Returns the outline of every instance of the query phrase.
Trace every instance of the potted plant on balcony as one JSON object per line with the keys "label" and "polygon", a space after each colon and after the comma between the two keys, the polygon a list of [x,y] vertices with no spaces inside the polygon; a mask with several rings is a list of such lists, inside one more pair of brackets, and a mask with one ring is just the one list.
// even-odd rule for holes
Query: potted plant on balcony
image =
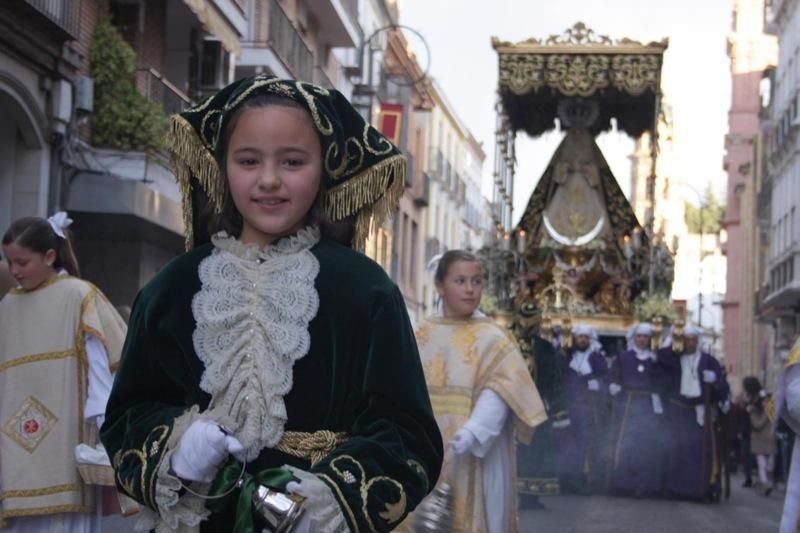
{"label": "potted plant on balcony", "polygon": [[91,120],[91,137],[93,145],[124,150],[134,150],[148,151],[164,149],[164,136],[168,123],[166,115],[159,105],[149,100],[137,90],[135,82],[136,54],[107,18],[97,24],[90,51],[90,72],[95,84],[94,111]]}

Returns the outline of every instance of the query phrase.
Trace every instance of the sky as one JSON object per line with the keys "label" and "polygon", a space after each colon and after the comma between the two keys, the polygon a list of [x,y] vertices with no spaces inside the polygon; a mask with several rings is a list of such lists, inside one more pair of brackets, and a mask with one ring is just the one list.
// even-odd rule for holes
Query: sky
{"label": "sky", "polygon": [[[423,34],[430,50],[429,62],[414,36],[408,34],[422,67],[429,63],[429,74],[436,78],[456,112],[478,141],[483,142],[487,158],[484,164],[484,192],[490,194],[493,160],[494,102],[498,71],[497,56],[490,43],[492,35],[514,43],[531,37],[542,38],[561,33],[579,20],[598,33],[616,40],[625,37],[647,42],[669,38],[669,46],[665,54],[662,88],[666,101],[673,109],[675,166],[673,179],[685,182],[702,191],[710,180],[716,192],[724,198],[726,176],[722,168],[731,89],[730,64],[726,52],[727,38],[731,28],[733,0],[477,0],[400,0],[400,22]],[[531,193],[560,140],[560,133],[551,133],[533,140],[520,133],[517,143],[518,164],[514,198],[514,220],[521,215]],[[603,134],[597,141],[626,194],[630,184],[630,156],[633,141],[621,133]]]}

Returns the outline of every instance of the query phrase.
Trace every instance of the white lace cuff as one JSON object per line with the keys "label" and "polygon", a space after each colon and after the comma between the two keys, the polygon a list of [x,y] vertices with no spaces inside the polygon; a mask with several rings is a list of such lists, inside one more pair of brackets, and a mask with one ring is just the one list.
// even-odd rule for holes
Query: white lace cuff
{"label": "white lace cuff", "polygon": [[[192,422],[200,417],[199,408],[195,406],[174,420],[172,432],[167,442],[165,451],[158,469],[156,481],[155,500],[158,509],[158,513],[146,507],[142,507],[140,518],[136,526],[136,531],[145,531],[154,530],[158,533],[170,533],[175,532],[184,533],[197,532],[201,521],[206,519],[211,512],[205,508],[205,500],[188,493],[182,495],[178,494],[182,487],[180,480],[170,472],[171,458],[181,437]],[[204,493],[209,490],[210,484],[193,483],[192,488],[195,492]]]}
{"label": "white lace cuff", "polygon": [[308,531],[316,533],[350,533],[345,517],[330,488],[312,473],[287,465],[283,465],[301,480],[295,493],[306,498],[305,503],[305,517],[301,521],[308,520]]}

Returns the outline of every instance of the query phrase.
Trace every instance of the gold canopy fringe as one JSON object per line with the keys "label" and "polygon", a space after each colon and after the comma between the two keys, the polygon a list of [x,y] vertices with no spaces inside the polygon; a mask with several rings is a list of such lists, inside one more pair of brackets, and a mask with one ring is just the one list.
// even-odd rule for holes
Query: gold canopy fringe
{"label": "gold canopy fringe", "polygon": [[398,154],[378,163],[356,176],[326,192],[324,202],[325,211],[332,221],[338,221],[352,215],[357,214],[352,246],[356,250],[363,251],[367,239],[371,231],[380,227],[393,213],[396,209],[405,187],[405,175],[407,171],[407,161],[403,155]]}

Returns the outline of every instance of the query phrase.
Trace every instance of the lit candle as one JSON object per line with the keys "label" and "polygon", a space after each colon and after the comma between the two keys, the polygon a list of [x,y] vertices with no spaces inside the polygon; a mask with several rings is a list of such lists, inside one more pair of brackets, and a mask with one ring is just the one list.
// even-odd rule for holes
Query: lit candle
{"label": "lit candle", "polygon": [[520,230],[517,235],[517,253],[521,254],[525,253],[526,247],[526,233],[524,230]]}
{"label": "lit candle", "polygon": [[633,251],[631,247],[631,240],[630,236],[626,235],[623,237],[624,243],[623,248],[623,252],[626,258],[629,259],[633,256]]}
{"label": "lit candle", "polygon": [[503,252],[504,251],[509,251],[510,249],[510,234],[506,231],[503,236],[502,244],[501,244]]}

